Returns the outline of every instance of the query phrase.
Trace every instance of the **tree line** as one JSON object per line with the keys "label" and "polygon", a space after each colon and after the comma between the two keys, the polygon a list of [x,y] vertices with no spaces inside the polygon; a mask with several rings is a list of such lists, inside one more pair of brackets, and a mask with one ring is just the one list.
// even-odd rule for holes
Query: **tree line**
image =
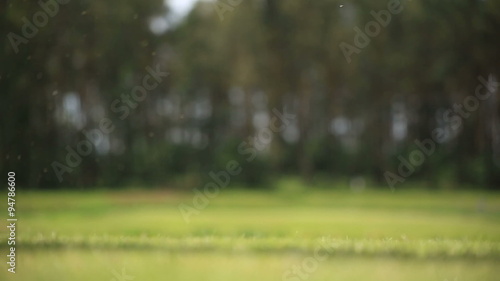
{"label": "tree line", "polygon": [[[170,21],[170,12],[161,0],[85,1],[42,0],[35,3],[7,1],[0,3],[0,28],[3,38],[0,74],[1,104],[0,171],[16,171],[18,184],[33,188],[69,188],[91,186],[145,185],[177,188],[197,186],[207,180],[210,173],[223,170],[229,161],[240,160],[242,173],[233,180],[249,186],[265,186],[270,179],[285,175],[297,175],[309,183],[318,178],[346,178],[362,176],[384,185],[415,181],[437,188],[459,184],[498,189],[500,185],[500,106],[498,90],[500,52],[500,2],[490,0],[399,1],[263,0],[199,2],[188,16],[180,22]],[[272,124],[283,129],[267,138],[257,137]],[[246,149],[256,149],[251,161],[243,161],[249,154],[242,153],[242,142]],[[277,112],[291,117],[283,120],[275,117]]]}

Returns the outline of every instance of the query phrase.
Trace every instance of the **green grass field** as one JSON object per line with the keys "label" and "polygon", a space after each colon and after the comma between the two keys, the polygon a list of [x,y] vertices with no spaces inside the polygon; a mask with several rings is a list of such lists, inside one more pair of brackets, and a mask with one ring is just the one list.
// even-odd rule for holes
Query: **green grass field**
{"label": "green grass field", "polygon": [[154,191],[28,192],[17,192],[17,222],[16,274],[7,272],[7,228],[0,229],[2,264],[0,280],[71,280],[134,281],[169,280],[276,280],[450,280],[500,280],[500,194],[464,191],[455,192],[402,190],[392,193],[388,190],[366,190],[358,194],[339,188],[333,191],[313,190],[258,192],[225,190],[211,200],[209,205],[187,223],[183,219],[177,207],[179,203],[191,203],[193,195],[166,191]]}

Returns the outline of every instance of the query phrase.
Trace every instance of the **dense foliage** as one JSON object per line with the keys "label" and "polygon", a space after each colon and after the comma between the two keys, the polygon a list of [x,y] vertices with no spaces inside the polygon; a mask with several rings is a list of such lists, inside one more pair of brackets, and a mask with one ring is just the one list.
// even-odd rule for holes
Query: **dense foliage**
{"label": "dense foliage", "polygon": [[[238,161],[244,171],[233,180],[255,185],[280,174],[300,174],[306,181],[319,177],[350,177],[363,176],[385,183],[390,172],[390,181],[423,180],[434,186],[444,183],[468,183],[478,186],[500,187],[500,104],[496,82],[500,77],[500,2],[491,0],[397,1],[263,0],[200,2],[184,21],[170,25],[166,31],[153,33],[150,27],[168,12],[161,0],[93,1],[3,1],[0,5],[1,54],[0,75],[1,102],[0,107],[0,172],[16,171],[19,184],[39,188],[105,185],[114,186],[135,183],[172,187],[193,186],[205,181],[210,171],[222,171],[230,160]],[[272,132],[272,142],[264,132],[277,112],[295,115],[292,122],[282,122],[283,130]],[[159,82],[137,101],[129,99],[148,74]],[[483,100],[475,98],[479,85]],[[259,146],[255,153],[243,153]],[[46,22],[39,12],[48,14]],[[418,155],[425,156],[421,164]]]}

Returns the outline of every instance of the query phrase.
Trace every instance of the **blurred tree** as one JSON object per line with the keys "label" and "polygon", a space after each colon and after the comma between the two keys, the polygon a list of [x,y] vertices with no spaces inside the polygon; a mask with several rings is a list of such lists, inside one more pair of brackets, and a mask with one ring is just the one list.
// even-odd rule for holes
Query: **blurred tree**
{"label": "blurred tree", "polygon": [[[436,128],[449,130],[445,139],[409,179],[424,180],[437,188],[442,180],[500,188],[500,105],[497,90],[464,119],[455,131],[443,113],[475,94],[479,75],[494,82],[499,80],[500,42],[497,35],[500,25],[500,3],[490,0],[401,1],[402,11],[383,24],[373,15],[387,9],[389,2],[384,0],[341,3],[333,0],[297,1],[259,0],[246,1],[226,12],[222,21],[212,4],[201,1],[182,22],[170,23],[164,1],[113,0],[97,3],[86,1],[61,4],[41,27],[31,26],[45,10],[37,3],[7,1],[0,4],[0,29],[3,35],[0,86],[3,92],[0,107],[0,172],[16,171],[21,185],[44,188],[103,185],[119,186],[131,183],[172,186],[182,185],[176,178],[188,178],[185,188],[202,180],[209,171],[221,169],[231,159],[241,161],[244,170],[239,182],[261,184],[272,176],[296,173],[309,182],[319,173],[349,177],[364,175],[384,183],[384,172],[397,170],[400,155],[406,157],[417,148],[415,141],[430,138]],[[274,133],[272,142],[248,161],[238,148],[240,144],[255,144],[250,140],[268,125],[274,109],[293,114],[298,118],[283,131]],[[75,166],[67,166],[68,149],[73,151],[104,118],[109,118],[114,126],[114,132],[103,133],[99,144]],[[131,103],[125,99],[134,87],[141,84],[148,66],[170,72],[168,79],[150,91],[143,102]],[[379,25],[377,35],[368,36],[367,44],[347,60],[338,44],[354,44],[360,31],[366,33],[367,24]],[[54,160],[68,167],[61,183],[53,169]],[[116,105],[127,105],[125,109],[117,110]]]}

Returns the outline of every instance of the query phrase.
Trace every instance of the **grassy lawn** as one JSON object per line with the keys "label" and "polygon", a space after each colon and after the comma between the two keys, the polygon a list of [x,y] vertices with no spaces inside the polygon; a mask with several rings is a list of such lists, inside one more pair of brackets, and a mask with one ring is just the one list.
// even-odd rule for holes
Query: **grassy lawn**
{"label": "grassy lawn", "polygon": [[464,191],[455,192],[402,190],[392,193],[387,190],[366,190],[357,194],[341,188],[333,191],[317,190],[305,191],[301,189],[292,191],[259,192],[224,190],[186,224],[177,207],[179,203],[191,204],[193,195],[166,191],[117,191],[17,193],[17,259],[16,274],[9,273],[6,266],[7,234],[5,226],[0,229],[2,262],[0,280],[90,280],[119,281],[132,280],[374,280],[499,280],[500,244],[500,194]]}

